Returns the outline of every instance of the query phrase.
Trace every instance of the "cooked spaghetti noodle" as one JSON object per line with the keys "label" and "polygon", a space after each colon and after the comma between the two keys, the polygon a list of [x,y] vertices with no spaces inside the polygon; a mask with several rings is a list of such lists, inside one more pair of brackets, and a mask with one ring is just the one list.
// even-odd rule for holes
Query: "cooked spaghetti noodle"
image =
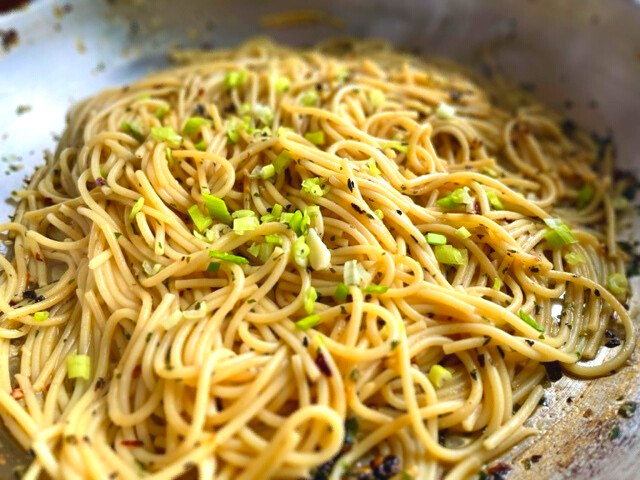
{"label": "cooked spaghetti noodle", "polygon": [[[188,471],[216,479],[323,478],[465,478],[536,430],[525,425],[543,394],[546,362],[558,362],[564,370],[580,377],[603,376],[623,365],[634,348],[635,334],[625,307],[624,254],[617,248],[611,152],[580,131],[562,131],[557,117],[535,104],[510,112],[496,105],[489,93],[460,73],[428,65],[374,42],[346,43],[298,52],[257,40],[234,50],[176,56],[187,65],[149,77],[134,85],[105,91],[74,107],[57,150],[20,191],[16,218],[0,227],[13,242],[13,255],[0,259],[0,415],[17,440],[36,455],[23,478],[174,478]],[[622,336],[619,347],[603,349],[605,332]]]}

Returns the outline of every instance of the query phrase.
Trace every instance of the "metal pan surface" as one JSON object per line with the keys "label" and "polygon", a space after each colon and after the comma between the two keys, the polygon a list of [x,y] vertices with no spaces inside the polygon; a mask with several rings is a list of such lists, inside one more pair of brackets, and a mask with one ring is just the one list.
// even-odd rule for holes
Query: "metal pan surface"
{"label": "metal pan surface", "polygon": [[[5,176],[0,184],[0,197],[6,198],[43,159],[43,150],[55,148],[55,139],[64,127],[65,113],[72,103],[105,87],[128,83],[151,71],[168,65],[166,51],[173,46],[230,46],[256,35],[268,35],[280,42],[306,46],[328,37],[343,35],[386,38],[399,46],[430,57],[447,57],[482,71],[488,51],[508,81],[534,91],[538,97],[581,125],[600,134],[613,133],[617,145],[619,167],[640,174],[640,0],[428,0],[325,0],[321,2],[285,0],[255,1],[160,0],[60,1],[35,0],[26,7],[0,16],[0,171]],[[529,421],[543,432],[523,443],[501,460],[513,467],[507,478],[562,478],[640,479],[640,414],[626,419],[617,412],[624,401],[640,401],[640,368],[637,349],[626,368],[616,374],[588,383],[563,376],[546,395],[546,402]],[[0,427],[0,478],[13,478],[16,469],[29,458]],[[325,12],[325,16],[311,13],[307,24],[273,28],[260,21],[265,15],[299,9]],[[1,203],[0,218],[6,218],[14,208],[8,203]],[[637,320],[640,308],[634,298],[631,312]],[[638,239],[639,228],[630,227],[630,235]],[[635,293],[640,282],[632,280]]]}

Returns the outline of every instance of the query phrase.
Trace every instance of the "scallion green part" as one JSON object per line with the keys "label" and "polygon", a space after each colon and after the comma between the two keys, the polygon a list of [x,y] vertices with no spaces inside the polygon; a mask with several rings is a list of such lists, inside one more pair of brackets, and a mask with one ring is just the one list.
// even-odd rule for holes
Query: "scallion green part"
{"label": "scallion green part", "polygon": [[321,319],[319,315],[313,314],[305,317],[295,322],[295,326],[299,329],[305,331],[316,326],[321,323]]}
{"label": "scallion green part", "polygon": [[255,216],[244,216],[246,217],[235,218],[233,221],[233,230],[235,234],[242,235],[249,231],[254,230],[260,226],[260,220]]}
{"label": "scallion green part", "polygon": [[349,289],[345,283],[341,282],[337,285],[334,295],[335,300],[339,303],[344,303],[346,300],[349,294]]}
{"label": "scallion green part", "polygon": [[454,189],[450,194],[437,200],[436,205],[447,208],[453,208],[461,205],[465,205],[473,203],[473,198],[469,193],[468,187]]}
{"label": "scallion green part", "polygon": [[129,220],[134,219],[137,214],[141,211],[144,205],[144,198],[140,197],[134,204],[131,211],[129,215]]}
{"label": "scallion green part", "polygon": [[615,295],[620,295],[626,293],[628,289],[628,281],[626,277],[623,273],[612,273],[607,276],[606,283],[606,288],[610,291]]}
{"label": "scallion green part", "polygon": [[227,72],[224,79],[224,83],[227,88],[230,89],[243,85],[246,80],[247,74],[248,73],[244,70],[240,71],[233,71]]}
{"label": "scallion green part", "polygon": [[544,332],[544,328],[538,324],[534,318],[527,314],[524,310],[520,310],[518,316],[519,314],[520,319],[533,328],[537,331],[540,332]]}
{"label": "scallion green part", "polygon": [[594,189],[591,185],[585,184],[578,191],[576,200],[576,204],[578,208],[584,208],[589,202],[592,198],[594,193]]}
{"label": "scallion green part", "polygon": [[470,238],[471,234],[467,228],[463,226],[463,227],[458,228],[455,233],[456,236],[461,239],[465,239]]}
{"label": "scallion green part", "polygon": [[151,132],[152,137],[157,141],[163,141],[168,143],[172,145],[179,145],[182,141],[182,137],[178,134],[175,131],[172,127],[157,127],[152,127]]}
{"label": "scallion green part", "polygon": [[194,143],[194,148],[199,151],[206,151],[207,147],[207,144],[205,140],[203,139],[201,140],[195,144]]}
{"label": "scallion green part", "polygon": [[501,288],[503,283],[501,279],[495,276],[493,284],[493,289],[499,291]]}
{"label": "scallion green part", "polygon": [[77,354],[75,355],[69,355],[67,358],[67,374],[68,378],[72,379],[77,378],[90,379],[90,357],[87,355]]}
{"label": "scallion green part", "polygon": [[325,136],[323,131],[319,130],[317,131],[309,132],[305,133],[305,139],[306,139],[311,143],[318,146],[326,144],[325,143]]}
{"label": "scallion green part", "polygon": [[240,137],[238,129],[238,125],[237,122],[233,121],[229,121],[228,123],[227,121],[227,130],[226,134],[227,136],[228,142],[232,144],[236,144],[238,141]]}
{"label": "scallion green part", "polygon": [[300,235],[294,242],[292,248],[292,253],[294,262],[300,267],[306,268],[308,264],[308,260],[310,249],[306,242],[304,237]]}
{"label": "scallion green part", "polygon": [[37,311],[39,312],[35,312],[33,316],[34,320],[40,322],[47,320],[49,317],[49,312],[47,311]]}
{"label": "scallion green part", "polygon": [[162,104],[158,106],[157,107],[155,111],[155,116],[159,119],[161,120],[169,113],[170,109],[167,105]]}
{"label": "scallion green part", "polygon": [[467,265],[468,261],[468,254],[466,249],[458,249],[451,245],[435,245],[435,254],[437,261],[446,265]]}
{"label": "scallion green part", "polygon": [[300,98],[300,102],[305,106],[315,106],[318,102],[319,98],[317,92],[314,90],[308,90],[304,92],[303,92]]}
{"label": "scallion green part", "polygon": [[574,266],[585,262],[586,261],[585,257],[580,253],[578,252],[570,252],[566,254],[565,254],[564,258],[568,264]]}
{"label": "scallion green part", "polygon": [[375,211],[374,209],[374,213],[379,219],[383,219],[384,218],[384,214],[382,210],[380,209],[376,209]]}
{"label": "scallion green part", "polygon": [[212,225],[213,221],[210,216],[202,212],[198,206],[194,204],[187,209],[187,211],[199,232],[202,232]]}
{"label": "scallion green part", "polygon": [[405,153],[406,154],[408,150],[408,146],[403,144],[399,142],[390,142],[385,144],[381,147],[384,149],[391,149],[401,153]]}
{"label": "scallion green part", "polygon": [[310,194],[314,196],[322,196],[327,193],[328,189],[324,184],[324,179],[317,177],[312,178],[307,178],[302,181],[302,192]]}
{"label": "scallion green part", "polygon": [[270,244],[280,246],[284,243],[283,242],[282,237],[278,234],[267,234],[269,235],[265,235],[265,241]]}
{"label": "scallion green part", "polygon": [[504,206],[502,202],[498,196],[497,195],[495,191],[489,191],[487,192],[486,193],[487,197],[491,206],[498,210],[503,210]]}
{"label": "scallion green part", "polygon": [[203,201],[211,216],[216,219],[224,223],[229,224],[231,223],[232,219],[231,215],[224,200],[216,196],[206,193],[202,193]]}
{"label": "scallion green part", "polygon": [[121,129],[126,133],[134,137],[137,141],[141,143],[145,140],[145,136],[142,132],[143,128],[142,124],[139,118],[135,118],[130,122],[123,122],[121,125]]}
{"label": "scallion green part", "polygon": [[438,118],[443,119],[447,119],[455,116],[456,112],[455,108],[445,102],[440,102],[436,108],[434,113]]}
{"label": "scallion green part", "polygon": [[207,271],[210,272],[218,272],[220,268],[220,262],[210,262],[207,267]]}
{"label": "scallion green part", "polygon": [[197,117],[190,117],[185,123],[182,130],[182,133],[190,136],[199,133],[202,127],[211,125],[211,120],[196,116]]}
{"label": "scallion green part", "polygon": [[277,79],[275,83],[275,89],[278,93],[282,93],[286,91],[290,88],[291,82],[289,78],[285,76],[282,76]]}
{"label": "scallion green part", "polygon": [[379,175],[382,173],[378,167],[375,160],[372,158],[368,160],[367,160],[366,164],[369,171],[372,175]]}
{"label": "scallion green part", "polygon": [[451,372],[446,368],[438,364],[436,364],[431,366],[428,373],[428,378],[429,380],[435,388],[441,388],[445,382],[449,381],[453,378]]}
{"label": "scallion green part", "polygon": [[288,223],[291,229],[298,235],[302,235],[303,233],[301,225],[304,217],[303,214],[300,210],[296,210],[289,219]]}
{"label": "scallion green part", "polygon": [[274,159],[273,163],[272,163],[275,169],[275,173],[279,174],[283,173],[290,164],[292,160],[290,153],[286,150],[284,150]]}
{"label": "scallion green part", "polygon": [[364,294],[381,294],[386,293],[389,287],[388,286],[373,284],[371,284],[361,289]]}
{"label": "scallion green part", "polygon": [[216,250],[210,250],[208,253],[209,257],[214,258],[236,264],[241,265],[245,265],[249,263],[248,259],[244,257]]}
{"label": "scallion green part", "polygon": [[430,232],[426,234],[426,238],[427,242],[432,245],[443,245],[447,244],[447,237],[444,235],[436,233]]}
{"label": "scallion green part", "polygon": [[307,314],[311,314],[314,310],[315,302],[317,299],[317,290],[313,287],[308,287],[304,294],[304,301],[303,299],[304,308]]}
{"label": "scallion green part", "polygon": [[544,221],[548,228],[544,235],[544,237],[552,247],[557,248],[579,242],[567,225],[559,218],[546,218]]}
{"label": "scallion green part", "polygon": [[483,167],[481,171],[481,173],[488,176],[493,178],[497,178],[499,175],[499,173],[494,169],[490,167]]}

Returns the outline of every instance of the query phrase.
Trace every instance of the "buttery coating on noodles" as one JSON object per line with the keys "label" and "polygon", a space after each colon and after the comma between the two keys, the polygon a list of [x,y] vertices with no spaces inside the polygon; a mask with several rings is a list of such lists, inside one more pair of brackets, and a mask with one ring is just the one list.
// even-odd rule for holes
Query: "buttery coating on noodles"
{"label": "buttery coating on noodles", "polygon": [[[231,479],[296,478],[465,478],[536,430],[525,425],[543,395],[544,362],[559,362],[565,371],[584,377],[604,376],[625,363],[634,348],[635,334],[623,302],[626,298],[625,255],[617,246],[611,151],[580,131],[563,131],[556,116],[536,104],[508,111],[498,106],[489,93],[461,73],[429,65],[376,42],[333,43],[307,51],[294,51],[259,40],[228,51],[175,54],[186,66],[152,75],[134,85],[105,91],[72,108],[60,145],[21,192],[15,219],[1,228],[14,243],[12,256],[0,258],[0,415],[12,434],[36,455],[24,478],[174,478],[195,469],[202,478]],[[605,333],[622,336],[619,347],[604,349]],[[19,359],[18,374],[9,370],[15,356]]]}

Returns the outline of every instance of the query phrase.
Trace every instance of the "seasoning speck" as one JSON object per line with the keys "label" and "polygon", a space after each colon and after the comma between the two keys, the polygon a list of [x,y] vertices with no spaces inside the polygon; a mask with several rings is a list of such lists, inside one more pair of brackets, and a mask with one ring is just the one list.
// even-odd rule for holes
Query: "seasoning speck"
{"label": "seasoning speck", "polygon": [[11,28],[7,30],[0,30],[0,37],[3,49],[7,52],[13,47],[17,45],[19,40],[18,32],[15,29]]}
{"label": "seasoning speck", "polygon": [[633,417],[636,411],[637,407],[637,403],[633,401],[627,401],[620,406],[618,410],[618,415],[624,418],[628,419]]}
{"label": "seasoning speck", "polygon": [[17,115],[21,115],[27,113],[32,110],[32,107],[30,105],[24,104],[22,105],[18,105],[16,109],[16,113]]}

